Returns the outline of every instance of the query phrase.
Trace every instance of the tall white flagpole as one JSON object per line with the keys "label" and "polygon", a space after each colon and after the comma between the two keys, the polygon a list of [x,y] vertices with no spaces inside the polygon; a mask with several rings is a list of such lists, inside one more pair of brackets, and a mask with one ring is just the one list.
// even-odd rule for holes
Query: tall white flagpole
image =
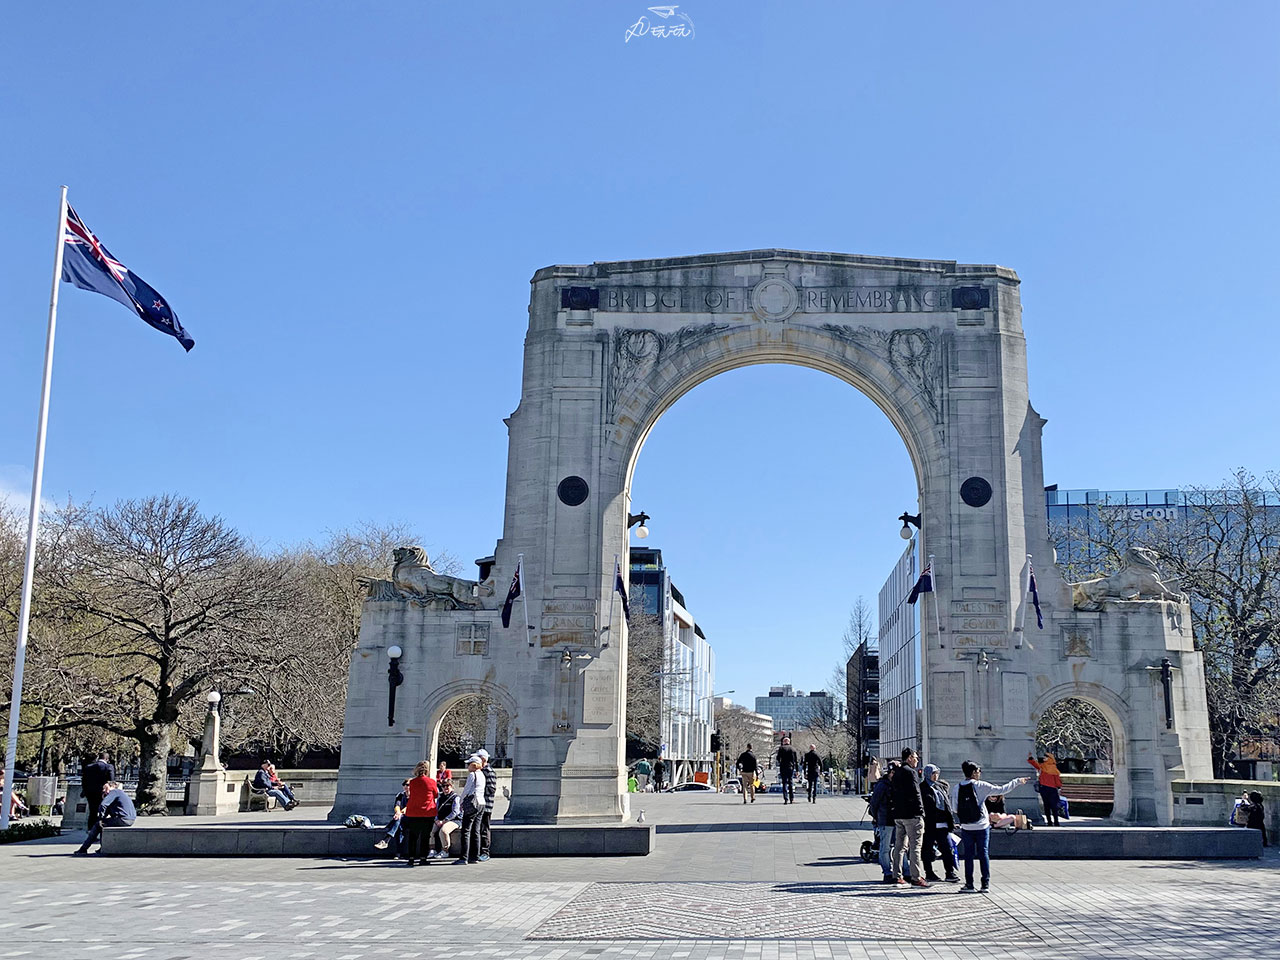
{"label": "tall white flagpole", "polygon": [[937,571],[933,569],[934,559],[934,555],[928,555],[928,563],[931,575],[932,592],[934,596],[935,621],[940,647],[945,647],[945,644],[941,629],[940,620],[940,603],[938,593]]}
{"label": "tall white flagpole", "polygon": [[600,645],[602,648],[610,645],[611,638],[612,613],[615,601],[614,597],[617,592],[617,582],[620,576],[619,555],[615,555],[615,566],[613,572],[613,577],[609,586],[609,593],[610,599],[604,635]]}
{"label": "tall white flagpole", "polygon": [[1026,567],[1025,574],[1022,578],[1022,595],[1015,630],[1015,648],[1021,648],[1025,641],[1025,624],[1027,608],[1030,604],[1030,584],[1032,573],[1032,555],[1028,554],[1026,558]]}
{"label": "tall white flagpole", "polygon": [[521,575],[521,596],[523,616],[526,628],[526,635],[529,646],[534,646],[534,638],[531,633],[532,629],[529,623],[527,604],[527,583],[525,579],[525,572],[523,569],[523,552],[518,555],[518,569]]}
{"label": "tall white flagpole", "polygon": [[0,831],[9,828],[11,800],[14,785],[17,743],[21,708],[21,698],[35,561],[45,444],[53,359],[58,298],[63,262],[64,238],[67,210],[67,187],[62,185],[60,198],[55,257],[49,311],[41,399],[39,413],[23,580],[5,760],[5,783],[0,802]]}

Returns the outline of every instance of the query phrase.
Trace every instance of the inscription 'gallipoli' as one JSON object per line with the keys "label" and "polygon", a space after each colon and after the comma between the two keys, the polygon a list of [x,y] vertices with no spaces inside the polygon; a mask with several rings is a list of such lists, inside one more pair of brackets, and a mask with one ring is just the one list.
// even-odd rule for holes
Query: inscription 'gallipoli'
{"label": "inscription 'gallipoli'", "polygon": [[[753,309],[750,287],[677,287],[628,286],[601,288],[599,310],[613,312],[746,313]],[[797,312],[821,313],[930,312],[951,310],[950,289],[936,287],[856,287],[842,288],[820,287],[799,287]]]}

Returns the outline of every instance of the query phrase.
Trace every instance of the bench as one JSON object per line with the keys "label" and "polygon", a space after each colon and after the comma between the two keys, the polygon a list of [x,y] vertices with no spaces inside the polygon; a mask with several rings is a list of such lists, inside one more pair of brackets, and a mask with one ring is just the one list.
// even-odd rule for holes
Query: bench
{"label": "bench", "polygon": [[1088,784],[1064,783],[1060,790],[1060,795],[1069,802],[1072,815],[1106,817],[1111,815],[1114,804],[1114,788],[1112,784]]}
{"label": "bench", "polygon": [[244,789],[243,811],[252,812],[256,809],[261,809],[265,811],[275,810],[279,805],[276,798],[268,794],[267,789],[255,787],[253,783],[253,775],[245,776],[243,791]]}

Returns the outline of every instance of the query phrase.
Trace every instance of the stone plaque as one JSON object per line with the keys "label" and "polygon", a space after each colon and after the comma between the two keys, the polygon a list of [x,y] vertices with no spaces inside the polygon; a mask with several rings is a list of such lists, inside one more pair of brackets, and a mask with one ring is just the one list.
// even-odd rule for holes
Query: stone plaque
{"label": "stone plaque", "polygon": [[962,726],[966,724],[965,694],[965,674],[957,671],[935,673],[929,682],[931,720],[935,725]]}
{"label": "stone plaque", "polygon": [[1007,633],[1009,629],[1007,606],[1007,601],[978,599],[969,599],[951,602],[952,630],[955,633]]}
{"label": "stone plaque", "polygon": [[540,626],[541,646],[548,647],[566,643],[584,646],[597,646],[598,640],[594,599],[557,598],[544,602]]}
{"label": "stone plaque", "polygon": [[1009,646],[1009,633],[980,633],[978,634],[953,634],[951,638],[951,646],[956,649],[978,649],[982,648],[995,649],[1003,649]]}
{"label": "stone plaque", "polygon": [[617,710],[616,685],[613,670],[606,668],[591,667],[584,671],[583,677],[584,691],[582,703],[582,724],[609,724],[615,722]]}
{"label": "stone plaque", "polygon": [[1029,696],[1028,679],[1025,673],[1003,673],[1002,677],[1003,717],[1005,726],[1022,727],[1030,727]]}
{"label": "stone plaque", "polygon": [[1068,658],[1073,657],[1093,658],[1095,654],[1095,643],[1092,628],[1088,625],[1076,623],[1064,624],[1061,629],[1063,656]]}

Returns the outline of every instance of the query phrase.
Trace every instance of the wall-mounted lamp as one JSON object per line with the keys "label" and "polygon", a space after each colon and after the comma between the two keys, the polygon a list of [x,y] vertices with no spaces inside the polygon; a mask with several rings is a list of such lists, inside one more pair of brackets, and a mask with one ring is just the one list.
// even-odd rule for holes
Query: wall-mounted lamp
{"label": "wall-mounted lamp", "polygon": [[920,515],[914,515],[904,512],[898,519],[902,522],[903,526],[899,532],[901,538],[905,540],[910,540],[913,535],[908,524],[914,525],[918,531],[921,526],[921,519]]}
{"label": "wall-mounted lamp", "polygon": [[396,688],[404,682],[404,677],[400,669],[399,661],[403,654],[402,648],[397,645],[392,645],[387,650],[389,661],[388,673],[389,691],[388,722],[389,726],[394,726]]}
{"label": "wall-mounted lamp", "polygon": [[634,531],[637,538],[642,540],[648,537],[649,531],[646,525],[645,525],[650,518],[646,513],[642,512],[639,514],[628,514],[628,529],[639,524],[639,527]]}
{"label": "wall-mounted lamp", "polygon": [[1167,657],[1162,659],[1160,668],[1164,695],[1164,700],[1166,724],[1166,729],[1172,729],[1173,725],[1172,680],[1172,667],[1171,660]]}

